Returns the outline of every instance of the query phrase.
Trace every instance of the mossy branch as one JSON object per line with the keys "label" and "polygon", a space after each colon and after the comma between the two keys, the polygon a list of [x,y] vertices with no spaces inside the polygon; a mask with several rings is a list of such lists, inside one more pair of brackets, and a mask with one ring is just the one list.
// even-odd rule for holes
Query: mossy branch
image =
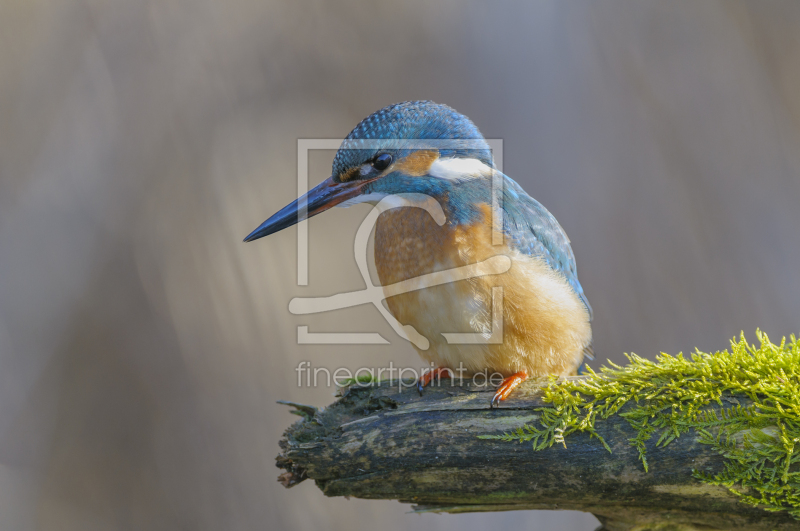
{"label": "mossy branch", "polygon": [[489,409],[490,388],[452,385],[446,379],[421,396],[385,382],[367,387],[354,385],[344,389],[339,400],[322,412],[301,406],[304,419],[287,430],[277,465],[287,470],[280,478],[288,487],[310,476],[326,494],[389,499],[417,503],[416,510],[454,512],[547,508],[576,509],[594,513],[610,529],[663,529],[665,524],[685,526],[674,529],[800,529],[800,454],[795,449],[800,438],[800,345],[794,337],[775,346],[759,332],[760,347],[751,346],[742,338],[732,342],[730,351],[671,356],[663,354],[654,362],[632,355],[627,367],[611,366],[586,377],[528,383],[497,409]]}

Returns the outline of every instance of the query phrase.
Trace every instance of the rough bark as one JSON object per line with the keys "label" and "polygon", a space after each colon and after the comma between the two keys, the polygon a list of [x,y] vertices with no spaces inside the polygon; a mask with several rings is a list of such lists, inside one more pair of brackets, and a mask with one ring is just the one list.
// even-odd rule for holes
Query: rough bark
{"label": "rough bark", "polygon": [[289,402],[304,419],[287,429],[276,464],[286,470],[278,479],[288,487],[310,477],[327,496],[349,496],[372,499],[392,499],[415,504],[414,510],[452,513],[530,509],[569,509],[594,513],[609,531],[657,529],[704,529],[779,530],[800,529],[799,523],[786,513],[773,513],[744,504],[725,488],[705,485],[691,475],[693,469],[715,473],[723,468],[723,458],[686,433],[665,447],[647,446],[649,472],[644,471],[637,452],[628,440],[636,435],[625,420],[616,416],[596,423],[596,428],[613,450],[610,454],[599,441],[581,433],[568,437],[566,443],[535,452],[530,444],[479,439],[477,435],[502,433],[536,421],[536,408],[543,406],[535,383],[526,383],[497,409],[490,409],[490,389],[468,385],[454,386],[444,379],[440,385],[429,387],[421,398],[414,389],[385,386],[346,388],[339,399],[323,411]]}

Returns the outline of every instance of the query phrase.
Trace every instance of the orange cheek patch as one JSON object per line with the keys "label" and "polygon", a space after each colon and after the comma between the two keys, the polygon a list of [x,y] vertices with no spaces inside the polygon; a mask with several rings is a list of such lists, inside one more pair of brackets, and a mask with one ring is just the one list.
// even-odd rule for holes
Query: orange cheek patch
{"label": "orange cheek patch", "polygon": [[360,167],[354,167],[343,173],[338,176],[340,182],[345,183],[343,182],[348,182],[356,178],[360,170]]}
{"label": "orange cheek patch", "polygon": [[386,170],[387,173],[398,171],[411,176],[418,177],[426,175],[429,171],[433,163],[439,158],[439,154],[437,150],[419,150],[412,153],[406,157],[395,162],[391,167]]}

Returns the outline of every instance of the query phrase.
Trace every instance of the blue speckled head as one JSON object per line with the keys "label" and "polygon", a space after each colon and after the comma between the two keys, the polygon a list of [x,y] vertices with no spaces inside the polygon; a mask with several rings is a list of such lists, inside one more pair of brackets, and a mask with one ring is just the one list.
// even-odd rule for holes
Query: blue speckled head
{"label": "blue speckled head", "polygon": [[[394,104],[377,111],[360,122],[344,140],[333,161],[332,175],[307,193],[304,197],[291,203],[269,218],[244,239],[250,241],[269,235],[338,205],[355,204],[360,196],[369,201],[394,194],[423,194],[438,200],[450,221],[456,223],[472,222],[483,215],[479,205],[491,204],[491,178],[471,178],[463,180],[405,173],[402,164],[404,159],[417,150],[436,151],[439,158],[466,158],[477,159],[494,169],[490,147],[474,124],[466,117],[448,106],[426,101],[415,101]],[[382,157],[387,166],[378,167]],[[399,162],[401,169],[392,169]],[[305,204],[305,212],[299,207]]]}
{"label": "blue speckled head", "polygon": [[[448,106],[428,101],[412,101],[394,104],[383,108],[364,119],[349,133],[334,159],[332,169],[333,176],[339,175],[354,167],[359,166],[372,159],[376,154],[387,152],[393,154],[395,159],[402,158],[408,150],[403,148],[403,140],[467,140],[472,142],[466,144],[470,149],[461,148],[458,142],[445,144],[439,151],[441,157],[465,157],[476,158],[493,167],[493,162],[489,146],[478,129],[471,120]],[[387,140],[376,149],[374,145],[363,149],[358,148],[362,141]]]}

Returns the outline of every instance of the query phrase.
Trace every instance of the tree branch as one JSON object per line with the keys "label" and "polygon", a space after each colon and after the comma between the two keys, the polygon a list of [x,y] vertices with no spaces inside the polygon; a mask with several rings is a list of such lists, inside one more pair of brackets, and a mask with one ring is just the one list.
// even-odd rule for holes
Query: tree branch
{"label": "tree branch", "polygon": [[[629,442],[637,433],[618,415],[596,422],[595,428],[613,450],[610,454],[597,439],[585,434],[574,434],[563,444],[534,452],[531,444],[480,439],[478,435],[498,435],[536,422],[541,404],[536,383],[527,382],[497,409],[489,409],[491,390],[470,385],[454,386],[446,379],[440,385],[427,388],[422,398],[411,388],[400,389],[385,384],[372,387],[352,386],[343,390],[340,399],[323,411],[289,402],[304,419],[287,429],[276,464],[287,471],[279,479],[287,488],[310,477],[327,496],[350,496],[372,499],[392,499],[415,504],[414,510],[452,513],[530,509],[566,509],[593,512],[609,531],[657,529],[704,529],[779,530],[800,529],[798,522],[785,512],[772,513],[746,504],[725,488],[707,485],[692,477],[695,470],[713,474],[723,469],[723,457],[698,441],[693,434],[685,434],[665,447],[656,447],[654,440],[647,444],[649,472],[645,472],[636,449]],[[746,406],[747,399],[736,397],[729,400]]]}

